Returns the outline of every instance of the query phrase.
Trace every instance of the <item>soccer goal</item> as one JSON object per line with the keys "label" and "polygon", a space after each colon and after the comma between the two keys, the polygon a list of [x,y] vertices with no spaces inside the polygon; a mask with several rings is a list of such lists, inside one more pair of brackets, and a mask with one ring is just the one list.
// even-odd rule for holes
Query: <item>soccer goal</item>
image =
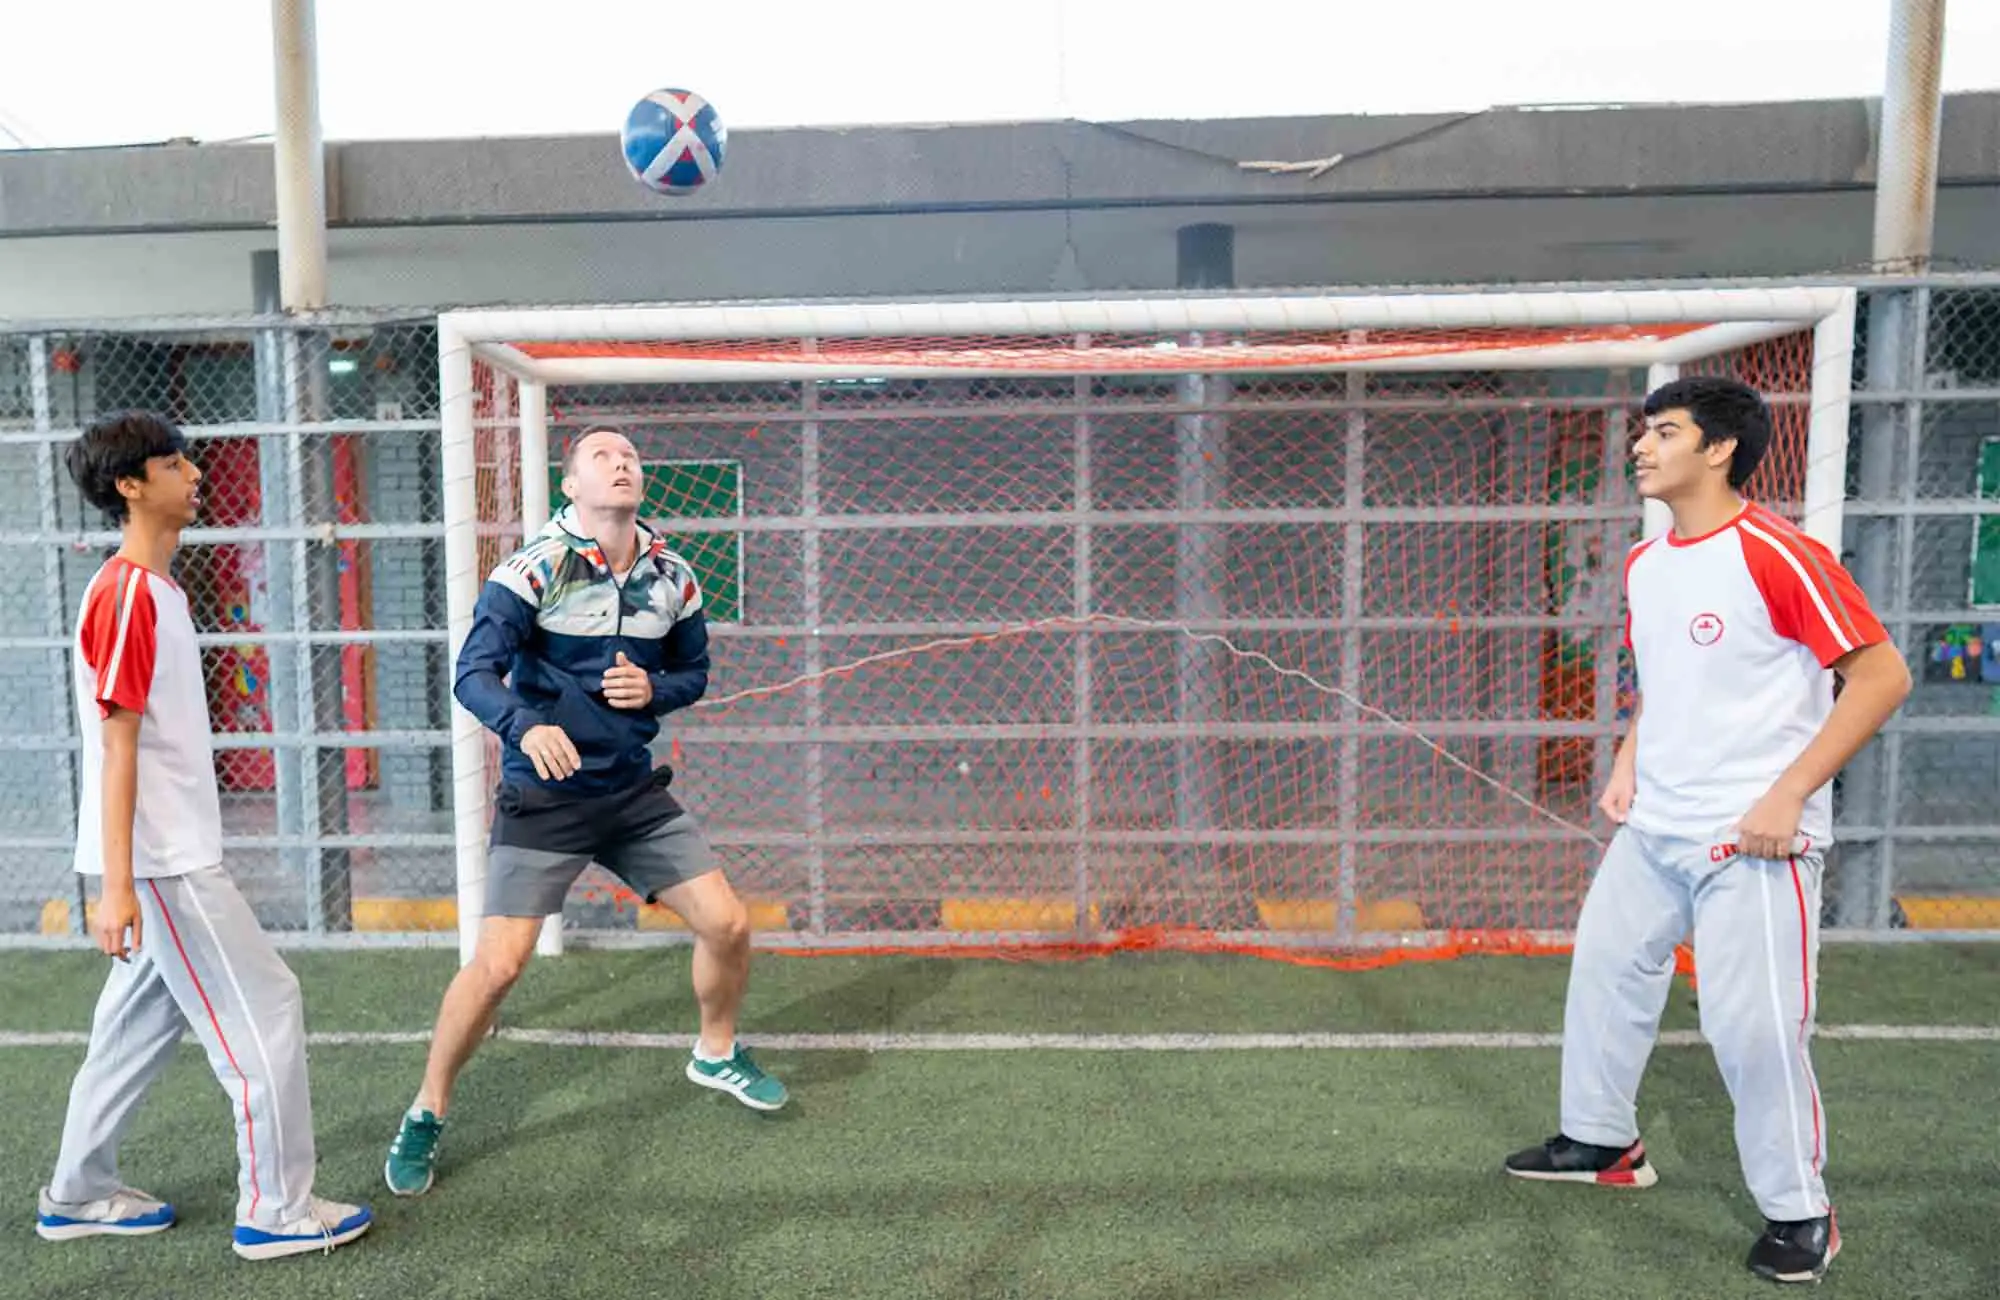
{"label": "soccer goal", "polygon": [[[455,657],[487,571],[549,516],[563,439],[588,423],[624,429],[648,465],[647,517],[671,534],[704,585],[714,667],[706,700],[666,721],[657,753],[715,844],[766,945],[1034,954],[1162,944],[1369,959],[1562,942],[1600,848],[1591,808],[1632,690],[1619,649],[1621,561],[1647,524],[1624,468],[1640,396],[1678,371],[1735,373],[1771,396],[1779,437],[1751,492],[1839,549],[1854,309],[1849,289],[1321,294],[453,311],[439,319],[448,616]],[[467,953],[479,918],[496,756],[491,737],[455,706],[452,736],[460,941]],[[570,902],[570,926],[674,935],[677,920],[592,876]]]}

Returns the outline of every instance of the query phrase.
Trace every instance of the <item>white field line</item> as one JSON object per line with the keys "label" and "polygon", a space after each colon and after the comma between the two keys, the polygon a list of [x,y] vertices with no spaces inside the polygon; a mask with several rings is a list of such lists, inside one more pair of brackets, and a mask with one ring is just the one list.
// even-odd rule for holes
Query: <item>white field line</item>
{"label": "white field line", "polygon": [[[1081,1052],[1383,1051],[1552,1049],[1561,1046],[1560,1033],[1513,1032],[1363,1033],[1154,1033],[1148,1034],[1054,1033],[815,1033],[743,1035],[745,1045],[772,1052],[1016,1052],[1020,1051]],[[500,1040],[549,1047],[688,1051],[691,1035],[502,1027],[495,1036]],[[1830,1025],[1817,1028],[1816,1038],[1829,1041],[2000,1043],[2000,1026],[1906,1025]],[[309,1043],[316,1048],[427,1044],[428,1031],[334,1031],[309,1034]],[[75,1047],[87,1044],[88,1034],[80,1031],[28,1032],[0,1031],[0,1048]],[[1694,1030],[1664,1032],[1657,1042],[1668,1047],[1701,1046],[1705,1040]]]}

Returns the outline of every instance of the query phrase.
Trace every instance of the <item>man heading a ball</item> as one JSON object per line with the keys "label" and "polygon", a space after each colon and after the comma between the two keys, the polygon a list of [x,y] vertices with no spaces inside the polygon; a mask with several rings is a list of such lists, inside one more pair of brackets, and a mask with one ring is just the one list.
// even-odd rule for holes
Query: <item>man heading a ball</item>
{"label": "man heading a ball", "polygon": [[693,1083],[728,1093],[755,1110],[772,1111],[784,1106],[788,1092],[735,1041],[736,1019],[747,981],[751,934],[746,909],[722,873],[699,827],[668,791],[671,769],[653,766],[650,749],[662,715],[692,705],[705,692],[709,662],[701,593],[690,565],[636,517],[643,498],[643,473],[635,446],[616,430],[595,427],[575,439],[565,456],[562,489],[571,504],[488,576],[455,669],[455,697],[503,742],[502,776],[491,833],[484,913],[473,957],[445,991],[424,1078],[387,1156],[384,1179],[398,1196],[428,1191],[454,1083],[532,954],[544,917],[559,913],[569,887],[592,860],[605,865],[646,901],[665,903],[687,921],[695,936],[693,982],[701,1017],[699,1038],[685,1072]]}

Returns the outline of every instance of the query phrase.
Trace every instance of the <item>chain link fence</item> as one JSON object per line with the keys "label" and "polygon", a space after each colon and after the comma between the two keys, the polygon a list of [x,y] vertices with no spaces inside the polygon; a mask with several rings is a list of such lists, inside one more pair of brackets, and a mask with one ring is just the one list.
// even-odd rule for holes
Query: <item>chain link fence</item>
{"label": "chain link fence", "polygon": [[[15,778],[0,789],[0,829],[14,865],[0,891],[0,935],[78,933],[83,899],[70,863],[78,774],[67,648],[85,585],[117,540],[82,504],[61,465],[62,445],[100,414],[139,406],[184,426],[205,476],[203,516],[177,562],[205,648],[229,865],[269,928],[304,933],[441,928],[454,891],[435,322],[360,317],[63,329],[0,335],[0,581],[12,615],[0,637],[0,674],[16,703],[0,721],[0,750],[15,751]],[[1840,779],[1827,922],[1852,931],[2000,929],[2000,309],[1998,276],[1868,292],[1859,325],[1844,556],[1908,653],[1920,684],[1907,709]],[[1110,517],[1185,507],[1173,467],[1201,432],[1145,413],[1139,391],[1096,398],[1086,445],[1096,512],[1092,606],[1140,620],[1251,619],[1243,644],[1373,694],[1436,706],[1472,675],[1520,680],[1521,707],[1570,738],[1484,741],[1490,759],[1583,818],[1603,765],[1624,685],[1582,669],[1550,686],[1544,621],[1597,644],[1606,596],[1549,587],[1539,563],[1504,608],[1475,607],[1460,576],[1477,557],[1442,555],[1419,519],[1382,527],[1361,569],[1385,579],[1345,593],[1341,524],[1314,543],[1329,564],[1301,567],[1297,542],[1260,523],[1187,525]],[[745,515],[798,513],[804,480],[791,473],[797,393],[708,391],[705,415],[672,416],[630,389],[557,393],[556,425],[627,412],[683,471],[675,514],[717,516],[704,567],[718,629],[713,695],[896,646],[942,621],[976,632],[992,612],[1065,615],[1074,596],[1059,551],[1075,544],[1067,525],[1046,530],[1050,556],[981,569],[927,552],[928,587],[869,550],[884,533],[828,532],[815,590],[751,580],[756,572],[803,573],[798,532],[731,529]],[[953,436],[1009,447],[1004,461],[969,462],[948,440],[913,438],[864,389],[821,393],[814,508],[880,514],[1066,510],[1076,490],[1077,396],[1069,382],[981,394]],[[1346,418],[1323,384],[1240,389],[1228,428],[1229,510],[1302,509],[1345,501]],[[1343,708],[1277,683],[1225,720],[1287,732],[1213,798],[1306,804],[1341,792],[1306,756],[1348,743],[1289,735],[1296,723],[1343,722]],[[1459,437],[1397,437],[1395,411],[1369,415],[1383,455],[1403,458],[1371,491],[1421,511],[1468,483],[1467,447],[1507,417],[1495,411],[1456,416]],[[838,678],[811,702],[829,724],[1014,726],[939,662],[906,674],[896,710],[857,712]],[[1174,700],[1123,699],[1120,684],[1188,677],[1170,637],[1102,632],[1095,717],[1172,715]],[[1173,576],[1215,546],[1245,575],[1241,610],[1178,610]],[[703,745],[702,730],[807,708],[799,698],[773,695],[668,730],[721,779],[756,747]],[[1601,491],[1502,455],[1476,499],[1533,505]],[[1055,817],[1068,768],[1020,760],[1008,788],[1027,792],[995,822],[1030,831]],[[1277,625],[1358,597],[1377,620],[1357,664],[1342,638]],[[1076,679],[1075,637],[1050,637],[1029,672],[1055,709]],[[1532,439],[1552,465],[1584,400],[1548,392]],[[805,627],[809,614],[854,625],[851,646],[753,635],[754,625]],[[1524,624],[1454,635],[1453,668],[1425,667],[1440,642],[1417,622],[1487,618]],[[1476,899],[1479,862],[1462,854],[1411,865]],[[752,825],[748,802],[717,829],[749,846],[791,826]],[[1764,494],[1783,509],[1803,468],[1780,459]],[[632,924],[583,898],[573,923]],[[937,534],[938,546],[979,541],[969,529]],[[917,482],[945,485],[920,503],[909,494]],[[772,751],[771,771],[789,771],[795,756]],[[1585,478],[1616,460],[1574,467]]]}
{"label": "chain link fence", "polygon": [[1856,927],[2000,928],[2000,276],[1990,283],[1895,288],[1864,296],[1858,325],[1844,558],[1911,659],[1917,689],[1903,711],[1837,782],[1844,859],[1833,921]]}
{"label": "chain link fence", "polygon": [[204,477],[201,525],[187,532],[172,575],[187,592],[204,653],[229,866],[270,928],[333,932],[355,926],[354,899],[413,889],[449,893],[451,872],[446,759],[448,689],[443,608],[434,321],[360,320],[299,326],[65,330],[0,337],[0,597],[12,613],[0,638],[0,676],[16,703],[0,726],[0,747],[14,752],[14,777],[0,788],[0,832],[14,853],[0,896],[0,933],[65,932],[81,925],[80,892],[69,866],[78,775],[68,648],[84,589],[118,537],[80,497],[61,465],[61,449],[85,423],[117,409],[153,409],[184,427]]}

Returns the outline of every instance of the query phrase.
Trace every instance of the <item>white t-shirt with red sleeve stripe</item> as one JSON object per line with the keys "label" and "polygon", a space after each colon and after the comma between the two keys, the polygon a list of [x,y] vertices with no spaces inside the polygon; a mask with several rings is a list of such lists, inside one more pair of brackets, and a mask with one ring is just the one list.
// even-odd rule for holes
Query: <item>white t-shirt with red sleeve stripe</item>
{"label": "white t-shirt with red sleeve stripe", "polygon": [[117,707],[139,713],[136,804],[133,831],[134,878],[162,878],[221,864],[221,819],[202,661],[185,593],[169,579],[116,556],[94,576],[83,601],[73,651],[73,675],[82,745],[81,781],[75,866],[81,874],[102,875],[103,720]]}
{"label": "white t-shirt with red sleeve stripe", "polygon": [[[1633,651],[1644,708],[1637,729],[1636,792],[1628,824],[1654,834],[1704,839],[1734,825],[1771,787],[1822,729],[1833,706],[1833,663],[1855,649],[1887,640],[1887,634],[1855,582],[1827,548],[1781,517],[1753,503],[1718,530],[1698,538],[1656,537],[1634,546],[1626,562],[1627,642]],[[1831,843],[1831,792],[1824,786],[1806,802],[1800,830],[1818,845]]]}

